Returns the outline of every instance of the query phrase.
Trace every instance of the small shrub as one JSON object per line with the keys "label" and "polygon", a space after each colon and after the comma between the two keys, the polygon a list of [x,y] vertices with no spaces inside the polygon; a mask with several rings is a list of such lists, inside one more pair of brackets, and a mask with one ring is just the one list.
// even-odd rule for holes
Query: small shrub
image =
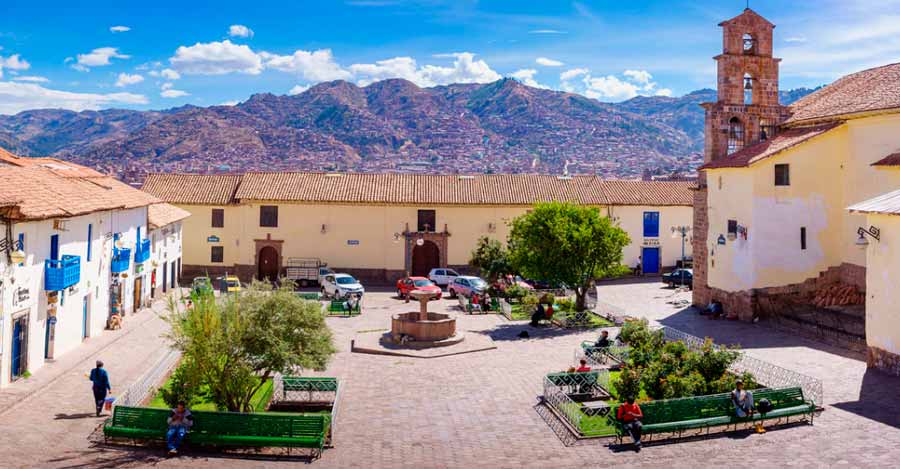
{"label": "small shrub", "polygon": [[640,395],[641,385],[641,372],[637,369],[625,366],[617,377],[613,378],[610,384],[615,391],[617,396],[620,401],[624,401],[628,396],[632,396],[636,398]]}
{"label": "small shrub", "polygon": [[188,407],[196,403],[201,400],[200,381],[200,375],[192,370],[189,363],[183,361],[176,369],[173,373],[168,385],[160,389],[160,394],[167,406],[174,409],[179,401],[184,401]]}
{"label": "small shrub", "polygon": [[560,298],[556,301],[559,306],[559,310],[566,312],[571,312],[575,311],[575,302],[573,298],[563,297],[565,298]]}
{"label": "small shrub", "polygon": [[689,366],[701,374],[707,383],[713,382],[723,377],[730,366],[739,358],[740,354],[737,350],[731,349],[722,349],[714,345],[711,339],[707,338],[704,343],[699,353],[695,354]]}
{"label": "small shrub", "polygon": [[540,298],[540,303],[546,304],[551,305],[549,304],[554,304],[555,300],[555,296],[551,293],[547,292],[549,293],[544,293]]}
{"label": "small shrub", "polygon": [[503,295],[507,298],[514,300],[518,300],[523,298],[529,294],[528,290],[518,284],[514,284],[509,286],[503,291]]}

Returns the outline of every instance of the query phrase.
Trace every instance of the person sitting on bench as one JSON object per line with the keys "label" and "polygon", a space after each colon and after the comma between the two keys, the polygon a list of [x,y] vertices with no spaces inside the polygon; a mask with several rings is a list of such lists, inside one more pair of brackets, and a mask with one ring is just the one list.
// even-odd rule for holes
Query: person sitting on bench
{"label": "person sitting on bench", "polygon": [[170,415],[167,420],[168,428],[166,435],[167,448],[170,455],[176,455],[179,447],[193,424],[194,417],[186,407],[185,401],[179,401],[175,409],[171,410]]}
{"label": "person sitting on bench", "polygon": [[[735,406],[736,415],[740,418],[745,418],[752,417],[756,410],[754,404],[753,395],[751,391],[743,389],[743,382],[739,377],[735,382],[735,389],[731,393],[731,399]],[[765,432],[760,421],[756,425],[756,430],[759,434]]]}
{"label": "person sitting on bench", "polygon": [[597,340],[594,345],[595,348],[602,349],[608,348],[611,345],[611,341],[609,339],[609,332],[606,330],[602,330],[600,336]]}
{"label": "person sitting on bench", "polygon": [[618,407],[616,417],[623,425],[625,429],[633,439],[635,449],[638,453],[641,449],[641,441],[642,425],[641,421],[643,415],[639,405],[635,404],[635,400],[633,396],[628,396],[625,403]]}
{"label": "person sitting on bench", "polygon": [[543,304],[539,303],[536,308],[535,312],[532,314],[531,321],[531,326],[535,327],[539,326],[539,321],[546,319],[545,318],[545,312]]}
{"label": "person sitting on bench", "polygon": [[587,363],[586,359],[581,359],[580,362],[580,368],[579,366],[576,370],[576,372],[582,373],[580,372],[587,372],[591,371],[591,367],[587,365]]}

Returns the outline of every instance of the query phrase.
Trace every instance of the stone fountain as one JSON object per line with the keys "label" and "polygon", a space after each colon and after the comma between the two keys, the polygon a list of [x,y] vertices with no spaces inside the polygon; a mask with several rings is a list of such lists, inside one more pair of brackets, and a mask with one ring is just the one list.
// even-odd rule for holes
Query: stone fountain
{"label": "stone fountain", "polygon": [[427,311],[429,302],[438,293],[420,290],[414,290],[409,293],[410,298],[417,300],[420,304],[419,312],[400,313],[392,316],[391,341],[396,344],[402,344],[412,348],[421,348],[436,347],[457,344],[463,340],[462,334],[456,334],[456,318],[448,314],[435,313]]}

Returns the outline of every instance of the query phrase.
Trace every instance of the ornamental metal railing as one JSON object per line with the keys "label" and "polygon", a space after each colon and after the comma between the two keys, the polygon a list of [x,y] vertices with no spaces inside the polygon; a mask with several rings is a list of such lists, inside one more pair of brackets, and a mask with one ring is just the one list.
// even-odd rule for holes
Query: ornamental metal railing
{"label": "ornamental metal railing", "polygon": [[155,392],[163,381],[178,364],[182,354],[176,350],[171,350],[158,361],[136,381],[129,386],[126,390],[117,397],[113,403],[114,406],[139,406],[154,392]]}
{"label": "ornamental metal railing", "polygon": [[336,378],[326,377],[311,377],[285,376],[279,373],[273,378],[274,391],[271,404],[304,404],[331,405],[329,428],[325,443],[327,447],[333,447],[337,428],[337,421],[338,405],[340,397],[340,387],[339,382]]}
{"label": "ornamental metal railing", "polygon": [[[572,396],[576,395],[590,386],[596,386],[602,379],[599,375],[596,381],[587,378],[588,373],[573,373],[566,375],[564,380],[559,379],[560,374],[544,376],[544,386],[543,401],[546,406],[550,407],[557,417],[565,421],[570,431],[584,437],[612,436],[616,433],[607,418],[610,407],[598,400],[596,406],[585,406],[573,400]],[[608,387],[608,369],[597,374],[605,376],[605,381]]]}
{"label": "ornamental metal railing", "polygon": [[[739,374],[746,372],[751,373],[757,382],[769,388],[800,387],[803,391],[804,396],[818,406],[822,406],[824,392],[821,380],[779,366],[759,359],[748,354],[744,351],[739,351],[739,358],[733,363],[729,369],[732,373]],[[666,341],[682,341],[690,350],[700,351],[706,340],[666,326],[661,326]],[[713,345],[720,350],[726,349],[724,345]]]}

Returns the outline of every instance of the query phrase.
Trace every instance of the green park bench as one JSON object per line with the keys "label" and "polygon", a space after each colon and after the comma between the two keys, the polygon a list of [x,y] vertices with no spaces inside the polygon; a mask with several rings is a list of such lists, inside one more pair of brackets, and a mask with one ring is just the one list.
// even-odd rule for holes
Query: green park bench
{"label": "green park bench", "polygon": [[[769,399],[774,409],[764,414],[758,412],[749,417],[737,417],[730,393],[639,403],[643,414],[642,432],[646,435],[671,433],[679,438],[685,430],[706,429],[721,426],[735,425],[735,431],[738,424],[791,417],[792,416],[809,415],[811,424],[816,407],[813,403],[805,399],[801,388],[797,387],[753,390],[754,401],[757,405],[763,399]],[[614,405],[607,417],[615,428],[619,442],[627,433],[623,424],[616,419],[618,405]]]}
{"label": "green park bench", "polygon": [[[192,444],[219,446],[309,448],[314,451],[313,456],[321,456],[328,424],[326,415],[292,415],[278,414],[193,411],[194,424],[185,441]],[[103,431],[105,438],[126,438],[134,440],[164,440],[168,426],[167,421],[170,411],[165,409],[119,406],[114,409],[113,416],[104,423]]]}
{"label": "green park bench", "polygon": [[297,292],[296,294],[299,298],[307,300],[312,300],[317,301],[321,298],[320,297],[318,292]]}
{"label": "green park bench", "polygon": [[340,313],[339,315],[353,316],[361,314],[361,301],[356,303],[355,307],[349,310],[344,306],[348,303],[345,300],[333,299],[326,305],[326,311],[328,315],[336,315],[333,313]]}
{"label": "green park bench", "polygon": [[336,378],[330,377],[309,377],[285,376],[282,378],[283,398],[286,399],[286,392],[336,392],[338,387],[338,382]]}
{"label": "green park bench", "polygon": [[457,297],[460,309],[469,314],[482,313],[488,313],[485,311],[479,305],[475,305],[472,301],[470,297],[467,297],[461,294],[460,293]]}

